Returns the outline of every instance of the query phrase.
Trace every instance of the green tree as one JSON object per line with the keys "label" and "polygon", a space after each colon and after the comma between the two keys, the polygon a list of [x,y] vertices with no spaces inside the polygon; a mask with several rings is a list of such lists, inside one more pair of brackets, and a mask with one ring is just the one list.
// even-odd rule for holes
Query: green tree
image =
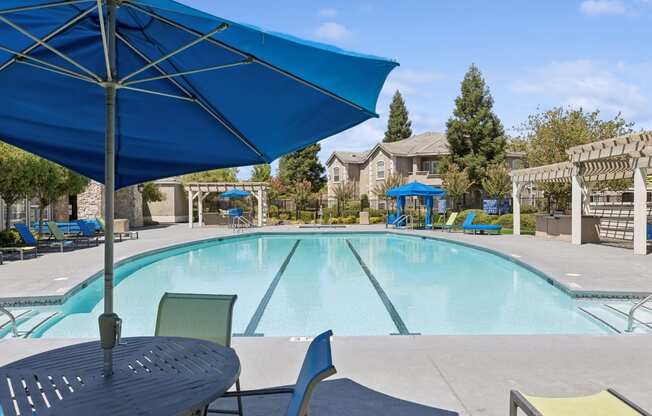
{"label": "green tree", "polygon": [[[611,119],[604,120],[600,118],[599,110],[589,112],[579,109],[557,107],[528,116],[527,121],[520,126],[521,138],[527,141],[527,159],[529,166],[533,167],[563,162],[568,160],[567,150],[571,147],[585,144],[627,134],[633,132],[633,123],[628,122],[619,114]],[[552,203],[559,207],[567,206],[571,193],[570,185],[561,183],[543,183],[542,188]],[[621,190],[630,186],[632,180],[619,180],[600,183],[603,188],[614,190]]]}
{"label": "green tree", "polygon": [[165,200],[166,196],[160,189],[159,185],[153,182],[147,182],[143,184],[143,188],[142,195],[144,203],[155,202],[160,202]]}
{"label": "green tree", "polygon": [[501,215],[501,203],[503,199],[510,195],[512,188],[512,183],[511,178],[509,175],[509,171],[504,163],[495,163],[487,166],[484,177],[482,180],[482,186],[485,192],[488,196],[499,200],[498,207],[498,215]]}
{"label": "green tree", "polygon": [[341,207],[346,205],[346,203],[354,197],[356,190],[356,186],[354,182],[341,182],[336,185],[333,190],[335,198],[337,202],[337,215],[339,216],[341,211]]}
{"label": "green tree", "polygon": [[456,164],[449,164],[448,169],[443,175],[444,187],[452,201],[452,209],[457,210],[462,198],[473,184],[469,177],[468,169],[461,170]]}
{"label": "green tree", "polygon": [[27,153],[13,146],[0,142],[0,182],[0,194],[7,207],[4,220],[5,229],[9,229],[10,223],[10,206],[27,197],[30,185],[27,167]]}
{"label": "green tree", "polygon": [[314,193],[319,191],[326,181],[325,174],[325,169],[319,160],[318,155],[321,149],[320,144],[313,144],[284,156],[279,160],[279,177],[286,186],[299,182],[308,181],[311,185],[311,191]]}
{"label": "green tree", "polygon": [[486,165],[491,162],[499,162],[504,159],[506,142],[503,126],[492,110],[494,101],[478,67],[472,64],[466,74],[461,84],[461,94],[456,98],[453,116],[447,121],[447,137],[451,153],[449,161],[467,170],[471,181],[478,183],[481,179]]}
{"label": "green tree", "polygon": [[384,136],[383,142],[392,142],[399,141],[412,136],[411,123],[409,119],[409,114],[404,100],[399,90],[397,90],[394,95],[391,103],[387,126],[387,129]]}
{"label": "green tree", "polygon": [[182,182],[186,183],[193,182],[236,182],[237,178],[238,168],[223,168],[221,169],[216,169],[207,171],[199,172],[183,175]]}
{"label": "green tree", "polygon": [[255,182],[268,182],[271,178],[271,165],[267,164],[262,164],[260,165],[255,165],[252,170],[252,174],[251,176],[250,181]]}
{"label": "green tree", "polygon": [[312,184],[308,181],[304,180],[295,182],[292,186],[292,190],[290,196],[291,200],[295,203],[296,218],[299,219],[299,211],[303,210],[307,206],[310,201],[314,199],[314,194],[312,191]]}

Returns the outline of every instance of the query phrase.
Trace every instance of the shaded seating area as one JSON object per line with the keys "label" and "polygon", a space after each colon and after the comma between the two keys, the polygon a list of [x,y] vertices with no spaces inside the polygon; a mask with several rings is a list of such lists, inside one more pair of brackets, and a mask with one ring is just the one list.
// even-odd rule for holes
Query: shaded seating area
{"label": "shaded seating area", "polygon": [[[513,188],[512,192],[513,204],[513,232],[517,235],[521,234],[520,208],[520,196],[523,189],[530,184],[553,183],[570,184],[572,191],[570,216],[557,216],[571,223],[567,230],[557,230],[551,234],[537,224],[537,236],[567,234],[572,244],[580,245],[586,242],[593,242],[601,239],[601,228],[606,226],[599,220],[604,213],[592,212],[590,206],[591,193],[597,184],[613,180],[632,179],[633,203],[626,214],[619,214],[618,223],[622,241],[631,243],[635,254],[644,255],[648,253],[648,244],[649,234],[647,230],[652,208],[649,203],[649,192],[647,188],[647,177],[652,167],[652,132],[639,132],[574,147],[567,150],[568,161],[559,163],[511,171]],[[544,216],[538,216],[537,223],[546,224]]]}
{"label": "shaded seating area", "polygon": [[407,197],[418,197],[422,198],[426,209],[424,220],[424,228],[429,229],[433,229],[432,215],[434,199],[443,199],[446,195],[446,190],[414,181],[396,188],[387,191],[386,195],[397,200],[396,205],[397,209],[395,214],[388,214],[388,224],[398,228],[414,225],[414,220],[410,215],[405,212]]}
{"label": "shaded seating area", "polygon": [[195,224],[199,227],[207,225],[232,225],[232,219],[231,214],[227,212],[225,219],[223,214],[216,212],[206,212],[205,209],[206,198],[211,194],[217,193],[220,198],[238,198],[251,197],[255,205],[256,218],[246,219],[250,224],[261,227],[266,224],[267,216],[267,192],[269,185],[264,182],[193,182],[184,184],[184,186],[188,192],[189,228],[193,228]]}

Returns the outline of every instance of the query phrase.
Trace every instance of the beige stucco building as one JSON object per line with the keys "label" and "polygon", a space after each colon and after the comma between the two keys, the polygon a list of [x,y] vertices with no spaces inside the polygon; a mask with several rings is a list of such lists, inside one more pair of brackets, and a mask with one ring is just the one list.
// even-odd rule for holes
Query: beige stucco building
{"label": "beige stucco building", "polygon": [[[389,175],[398,174],[404,177],[409,181],[416,181],[435,186],[441,186],[443,182],[439,170],[439,165],[443,157],[450,154],[446,135],[442,133],[426,132],[400,141],[387,143],[380,142],[371,149],[363,152],[354,152],[334,151],[327,161],[328,191],[329,205],[336,205],[334,189],[341,183],[354,182],[356,189],[356,198],[366,194],[373,208],[384,208],[384,200],[379,200],[373,191],[377,184],[382,183]],[[507,164],[512,169],[521,168],[524,154],[520,152],[507,152]]]}

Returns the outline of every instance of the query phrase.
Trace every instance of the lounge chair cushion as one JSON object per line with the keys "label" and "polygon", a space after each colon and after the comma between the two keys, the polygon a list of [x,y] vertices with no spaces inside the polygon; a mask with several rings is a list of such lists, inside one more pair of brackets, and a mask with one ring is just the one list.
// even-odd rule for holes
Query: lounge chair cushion
{"label": "lounge chair cushion", "polygon": [[472,211],[468,213],[466,218],[463,224],[463,228],[467,230],[475,230],[496,231],[501,230],[502,226],[498,224],[472,224],[476,216],[475,212]]}
{"label": "lounge chair cushion", "polygon": [[640,416],[640,413],[606,390],[593,395],[580,397],[558,398],[550,398],[523,395],[543,416]]}

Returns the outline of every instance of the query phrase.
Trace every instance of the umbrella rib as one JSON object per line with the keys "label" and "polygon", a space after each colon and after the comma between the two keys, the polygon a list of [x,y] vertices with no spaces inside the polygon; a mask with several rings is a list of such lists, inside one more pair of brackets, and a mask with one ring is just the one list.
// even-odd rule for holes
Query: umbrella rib
{"label": "umbrella rib", "polygon": [[[205,112],[215,119],[240,141],[248,147],[264,161],[269,162],[268,158],[255,146],[232,126],[221,116],[209,106],[181,85],[174,78],[166,78],[183,92]],[[153,61],[137,48],[129,42],[120,34],[116,34],[117,38],[120,40],[145,61],[151,64]],[[163,75],[170,75],[157,65],[155,62],[152,66]],[[169,63],[177,70],[178,70],[172,62]],[[153,43],[150,39],[149,41]]]}
{"label": "umbrella rib", "polygon": [[167,74],[159,76],[140,79],[122,84],[127,86],[140,83],[163,79],[170,79],[176,77],[194,74],[211,71],[230,68],[248,64],[252,63],[254,61],[251,59],[247,59],[245,60],[232,63],[212,66],[209,67],[191,70],[171,74]]}
{"label": "umbrella rib", "polygon": [[[94,6],[76,16],[57,29],[45,36],[42,40],[46,42],[64,31],[82,19],[98,7]],[[25,49],[20,53],[27,54],[39,46],[39,43],[35,42],[30,46]],[[15,57],[0,66],[0,71],[4,70],[12,64],[16,60]]]}
{"label": "umbrella rib", "polygon": [[[75,78],[94,83],[98,83],[97,81],[78,73],[59,66],[25,54],[0,45],[0,50],[7,52],[25,60],[14,58],[16,62],[30,65],[41,69],[59,73],[65,75]],[[26,60],[34,61],[35,63],[29,63]],[[34,64],[37,63],[41,65]]]}
{"label": "umbrella rib", "polygon": [[82,70],[89,75],[94,78],[98,81],[103,81],[98,75],[94,73],[84,66],[68,56],[57,49],[47,44],[47,43],[40,39],[5,17],[0,14],[0,20],[25,36],[28,37],[41,46],[49,50],[68,62],[72,64]]}
{"label": "umbrella rib", "polygon": [[195,102],[195,99],[191,97],[185,97],[177,95],[166,93],[145,89],[138,88],[134,87],[119,85],[118,88],[138,92],[156,95],[166,97],[177,99],[190,102]]}
{"label": "umbrella rib", "polygon": [[[126,39],[118,33],[116,33],[116,38],[125,44],[125,45],[135,53],[142,59],[148,63],[154,62],[150,59],[143,53],[134,46]],[[169,81],[172,83],[180,90],[189,98],[194,98],[194,96],[189,92],[175,80],[170,78]],[[160,72],[163,75],[169,75],[162,69],[161,69],[159,65],[154,65],[153,68]]]}
{"label": "umbrella rib", "polygon": [[63,1],[51,3],[47,3],[38,5],[17,7],[9,9],[0,9],[0,14],[6,14],[27,11],[49,8],[65,6],[95,1],[96,0],[67,0]]}
{"label": "umbrella rib", "polygon": [[[239,50],[222,42],[212,38],[207,38],[207,42],[237,54],[243,57],[248,57],[252,59],[257,63],[271,70],[318,91],[336,100],[348,105],[361,111],[372,117],[377,117],[379,115],[359,105],[304,79],[260,59],[248,53]],[[200,32],[182,25],[148,10],[134,3],[130,0],[123,0],[123,5],[139,11],[153,18],[185,32],[189,33],[195,36],[203,36]]]}
{"label": "umbrella rib", "polygon": [[167,60],[180,53],[207,39],[217,33],[221,32],[225,30],[229,27],[228,24],[223,23],[208,33],[177,49],[167,54],[151,63],[129,74],[122,78],[119,82],[123,83],[134,76],[143,72],[155,65]]}
{"label": "umbrella rib", "polygon": [[110,61],[108,44],[106,31],[105,27],[104,14],[102,6],[102,0],[97,0],[98,17],[100,25],[100,29],[101,35],[103,52],[106,69],[107,79],[108,81],[112,81],[112,74]]}

